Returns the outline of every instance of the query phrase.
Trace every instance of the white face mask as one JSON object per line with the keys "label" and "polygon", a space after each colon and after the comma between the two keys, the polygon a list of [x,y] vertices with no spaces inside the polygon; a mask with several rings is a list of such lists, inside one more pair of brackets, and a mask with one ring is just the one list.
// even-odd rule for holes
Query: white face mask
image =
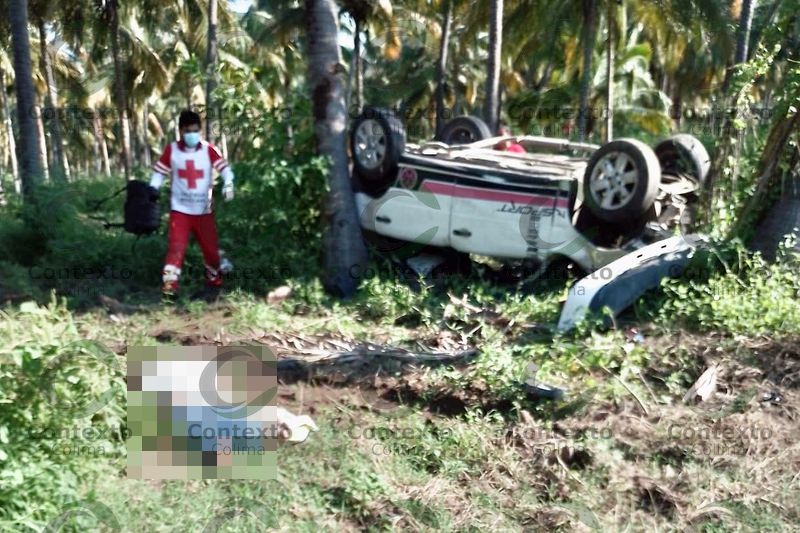
{"label": "white face mask", "polygon": [[187,132],[183,134],[183,140],[187,147],[192,148],[196,147],[200,142],[200,132]]}

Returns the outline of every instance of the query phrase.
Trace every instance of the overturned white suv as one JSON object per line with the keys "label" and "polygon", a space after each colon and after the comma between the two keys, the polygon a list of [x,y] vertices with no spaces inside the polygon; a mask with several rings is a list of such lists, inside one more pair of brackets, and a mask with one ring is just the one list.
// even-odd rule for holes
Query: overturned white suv
{"label": "overturned white suv", "polygon": [[[660,142],[654,149],[635,139],[618,139],[601,146],[553,138],[530,136],[494,136],[480,119],[466,116],[453,119],[433,142],[406,145],[404,124],[387,110],[367,107],[354,123],[350,133],[354,186],[362,227],[366,231],[421,247],[435,247],[511,260],[535,260],[545,265],[556,256],[565,256],[591,274],[572,288],[558,328],[568,329],[588,312],[608,307],[616,313],[629,305],[645,290],[657,284],[664,275],[677,275],[693,250],[692,240],[675,234],[691,219],[692,205],[708,174],[710,159],[704,146],[691,135],[677,135]],[[508,142],[524,148],[524,153],[497,150]]]}

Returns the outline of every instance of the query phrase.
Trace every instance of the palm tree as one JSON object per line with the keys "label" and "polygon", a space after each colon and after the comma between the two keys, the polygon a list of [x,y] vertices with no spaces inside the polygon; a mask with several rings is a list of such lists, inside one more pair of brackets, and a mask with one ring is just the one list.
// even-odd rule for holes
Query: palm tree
{"label": "palm tree", "polygon": [[126,90],[125,68],[120,47],[120,21],[118,0],[100,0],[101,5],[111,41],[112,56],[114,71],[114,87],[115,105],[117,110],[121,139],[122,160],[125,179],[128,180],[132,179],[131,171],[132,167],[131,139]]}
{"label": "palm tree", "polygon": [[110,164],[107,144],[103,130],[101,118],[96,111],[93,114],[91,127],[94,139],[94,151],[95,169],[99,172],[101,168],[106,178],[111,176]]}
{"label": "palm tree", "polygon": [[308,81],[311,91],[318,153],[330,159],[330,190],[327,202],[328,227],[324,242],[325,285],[327,290],[339,296],[348,297],[354,294],[357,288],[357,277],[363,270],[367,258],[358,218],[350,180],[346,150],[346,135],[347,115],[340,74],[341,55],[337,40],[338,32],[336,3],[332,0],[305,0],[306,13],[308,54]]}
{"label": "palm tree", "polygon": [[592,63],[595,38],[595,32],[597,9],[596,0],[583,0],[583,19],[582,44],[582,75],[580,87],[579,108],[577,128],[580,139],[582,140],[586,139],[589,109],[590,90],[592,75]]}
{"label": "palm tree", "polygon": [[[60,19],[66,21],[61,23],[62,27],[70,25],[69,17],[65,15],[78,6],[79,0],[68,0],[58,3],[49,2],[44,0],[35,0],[30,3],[30,14],[38,32],[39,56],[39,64],[44,90],[44,108],[47,113],[47,122],[49,127],[51,156],[48,160],[49,172],[55,179],[62,181],[68,180],[70,175],[70,167],[65,148],[65,142],[59,109],[60,103],[58,85],[56,79],[56,68],[64,70],[64,65],[69,63],[48,43],[48,30],[55,35],[56,43],[60,40],[58,29],[54,21]],[[56,8],[62,10],[60,14],[55,13]]]}
{"label": "palm tree", "polygon": [[[353,67],[351,74],[353,81],[354,88],[353,92],[356,112],[359,112],[363,105],[364,91],[364,66],[362,33],[369,30],[370,25],[377,26],[376,30],[381,31],[385,25],[394,26],[392,6],[388,0],[380,0],[376,2],[371,0],[342,0],[343,9],[351,16],[354,22],[354,43],[352,63]],[[396,54],[393,45],[397,44],[392,28],[390,30],[386,53],[390,55]]]}
{"label": "palm tree", "polygon": [[441,35],[439,53],[436,66],[436,90],[435,94],[436,116],[436,121],[435,130],[437,135],[441,132],[445,122],[445,94],[446,72],[450,39],[450,35],[453,17],[453,0],[444,0],[442,9],[443,13],[441,27],[442,28]]}
{"label": "palm tree", "polygon": [[731,4],[731,16],[737,19],[736,40],[734,56],[732,64],[728,59],[728,65],[722,87],[722,92],[726,95],[729,91],[735,67],[747,61],[748,56],[750,36],[755,9],[757,5],[757,0],[737,0]]}
{"label": "palm tree", "polygon": [[5,74],[3,68],[0,68],[0,102],[3,112],[3,119],[7,141],[7,146],[9,157],[11,171],[16,193],[19,194],[21,191],[19,180],[19,173],[13,127],[11,119],[11,113],[6,93]]}
{"label": "palm tree", "polygon": [[503,5],[503,0],[491,0],[489,23],[489,44],[487,66],[486,97],[485,102],[485,116],[487,124],[492,132],[496,132],[499,124],[500,103],[499,97],[500,70],[502,58]]}
{"label": "palm tree", "polygon": [[614,51],[615,11],[615,7],[617,0],[607,0],[607,15],[606,19],[607,33],[606,81],[607,86],[606,97],[606,121],[605,142],[610,142],[613,138],[614,91],[614,75],[615,71],[614,64]]}
{"label": "palm tree", "polygon": [[671,97],[676,129],[680,127],[684,106],[705,102],[719,95],[718,85],[725,73],[725,67],[732,52],[733,42],[729,26],[729,17],[726,3],[715,0],[667,0],[663,2],[643,2],[629,3],[633,19],[641,22],[643,29],[642,35],[645,42],[650,43],[654,56],[651,68],[659,88]]}
{"label": "palm tree", "polygon": [[213,143],[213,131],[212,116],[214,113],[212,93],[216,85],[217,51],[217,34],[218,15],[217,0],[208,0],[208,33],[206,63],[206,107],[207,111],[206,124],[206,138]]}
{"label": "palm tree", "polygon": [[353,18],[354,23],[353,42],[352,78],[354,83],[354,100],[355,112],[359,113],[363,105],[364,83],[364,76],[363,57],[361,35],[368,17],[370,8],[369,3],[363,0],[345,0],[345,9],[350,13]]}
{"label": "palm tree", "polygon": [[17,100],[17,112],[20,132],[21,170],[20,174],[23,194],[27,201],[32,201],[38,183],[42,175],[42,163],[39,157],[39,141],[35,121],[30,111],[35,107],[35,91],[33,83],[30,50],[30,43],[28,33],[28,11],[27,0],[10,0],[8,18],[11,30],[15,77],[15,84]]}
{"label": "palm tree", "polygon": [[757,5],[757,0],[743,0],[739,22],[736,49],[734,64],[740,64],[748,61],[748,54],[750,35],[754,12]]}
{"label": "palm tree", "polygon": [[51,55],[48,44],[44,17],[40,16],[37,21],[37,25],[39,37],[40,57],[39,57],[42,76],[46,86],[45,95],[45,109],[53,111],[47,115],[50,126],[51,140],[50,144],[52,152],[50,167],[51,174],[56,180],[65,181],[69,178],[69,164],[65,153],[58,107],[58,90],[54,73]]}

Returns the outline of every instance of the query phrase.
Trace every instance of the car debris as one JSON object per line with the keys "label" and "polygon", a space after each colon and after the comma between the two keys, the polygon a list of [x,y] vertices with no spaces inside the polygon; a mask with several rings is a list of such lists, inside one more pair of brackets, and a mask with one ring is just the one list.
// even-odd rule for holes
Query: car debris
{"label": "car debris", "polygon": [[683,403],[698,403],[707,401],[716,391],[717,381],[719,371],[719,367],[715,365],[705,370],[683,397]]}
{"label": "car debris", "polygon": [[642,344],[645,340],[645,336],[641,333],[639,329],[634,327],[626,329],[624,333],[626,338],[630,341],[636,344]]}
{"label": "car debris", "polygon": [[[590,274],[573,286],[558,327],[561,332],[573,327],[590,312],[609,307],[615,315],[666,276],[679,275],[700,240],[695,236],[674,236],[677,231],[690,223],[696,200],[709,172],[710,158],[700,141],[689,135],[674,135],[651,148],[637,139],[616,139],[602,146],[537,136],[492,136],[483,122],[475,117],[456,117],[435,141],[418,144],[406,143],[404,124],[390,112],[368,106],[354,122],[350,134],[355,197],[362,228],[376,242],[395,242],[384,251],[402,251],[411,258],[408,263],[417,273],[428,273],[440,263],[428,257],[439,251],[481,255],[508,261],[535,261],[544,267],[556,257],[566,257]],[[505,140],[524,146],[526,153],[499,151],[494,147]]]}
{"label": "car debris", "polygon": [[534,363],[529,363],[526,368],[526,378],[523,384],[524,389],[529,396],[533,398],[552,400],[556,401],[565,399],[567,392],[565,389],[553,386],[539,381],[536,376],[540,367]]}
{"label": "car debris", "polygon": [[442,255],[424,253],[407,259],[406,264],[418,275],[422,277],[428,277],[436,267],[444,263],[445,259]]}
{"label": "car debris", "polygon": [[764,393],[761,398],[761,402],[766,403],[775,404],[779,404],[783,402],[783,396],[778,392],[773,390],[768,392]]}
{"label": "car debris", "polygon": [[304,442],[312,431],[319,431],[318,427],[309,415],[296,415],[283,408],[277,407],[277,422],[279,429],[278,435],[280,440],[295,443],[299,443]]}
{"label": "car debris", "polygon": [[292,293],[291,287],[287,286],[280,286],[269,292],[267,296],[267,303],[272,305],[277,304],[283,301],[289,297]]}
{"label": "car debris", "polygon": [[683,272],[695,250],[694,245],[682,236],[676,236],[644,247],[605,266],[602,275],[590,275],[580,280],[569,289],[569,296],[562,310],[557,329],[562,332],[572,328],[590,313],[609,309],[615,316],[633,303],[647,290],[657,287],[665,277],[677,277]]}

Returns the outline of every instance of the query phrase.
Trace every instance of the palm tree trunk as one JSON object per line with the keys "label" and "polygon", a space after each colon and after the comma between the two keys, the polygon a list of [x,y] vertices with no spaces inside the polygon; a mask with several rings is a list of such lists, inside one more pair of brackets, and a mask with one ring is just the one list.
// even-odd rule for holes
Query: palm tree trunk
{"label": "palm tree trunk", "polygon": [[497,132],[500,112],[499,103],[499,84],[501,60],[503,16],[503,0],[491,0],[490,9],[489,43],[487,67],[487,77],[485,111],[486,122],[493,134]]}
{"label": "palm tree trunk", "polygon": [[5,73],[0,69],[0,95],[3,112],[5,129],[8,140],[7,146],[9,151],[10,165],[15,191],[17,194],[21,194],[21,188],[18,164],[16,152],[16,147],[10,109],[6,92]]}
{"label": "palm tree trunk", "polygon": [[746,62],[748,57],[750,34],[752,26],[753,17],[757,4],[757,0],[743,0],[738,30],[736,51],[734,63],[736,65]]}
{"label": "palm tree trunk", "polygon": [[93,120],[92,127],[93,136],[92,151],[93,156],[92,159],[92,163],[91,165],[94,173],[99,175],[102,171],[102,160],[100,144],[99,139],[96,128],[96,125]]}
{"label": "palm tree trunk", "polygon": [[29,37],[27,28],[28,18],[27,0],[10,0],[8,19],[11,30],[15,77],[15,86],[17,97],[17,112],[20,134],[20,175],[22,183],[22,191],[26,200],[31,200],[39,181],[42,177],[42,163],[39,158],[38,148],[39,144],[36,122],[31,112],[35,107],[35,90],[33,84]]}
{"label": "palm tree trunk", "polygon": [[[7,133],[3,127],[3,131],[0,132],[0,136],[2,139],[2,143],[0,143],[0,167],[5,173],[10,169],[10,160],[8,150],[9,145],[5,138]],[[5,190],[3,186],[3,180],[0,178],[0,206],[4,206],[8,204],[5,195]]]}
{"label": "palm tree trunk", "polygon": [[582,75],[579,100],[578,129],[579,136],[581,140],[585,140],[587,133],[587,128],[589,109],[590,90],[592,71],[592,55],[594,46],[595,34],[596,4],[596,0],[583,0],[583,33],[582,37],[583,57]]}
{"label": "palm tree trunk", "polygon": [[672,99],[673,101],[673,107],[674,131],[680,131],[682,127],[683,101],[682,93],[678,90]]}
{"label": "palm tree trunk", "polygon": [[749,44],[754,12],[757,4],[757,0],[742,0],[737,31],[737,38],[735,55],[733,64],[727,68],[723,82],[722,92],[726,95],[729,89],[735,66],[747,61],[749,53]]}
{"label": "palm tree trunk", "polygon": [[108,178],[111,175],[109,158],[107,145],[104,134],[101,119],[98,113],[95,111],[93,118],[93,131],[95,139],[95,142],[98,146],[102,162],[102,168],[104,173]]}
{"label": "palm tree trunk", "polygon": [[325,213],[328,223],[324,241],[324,285],[329,292],[342,297],[352,296],[357,290],[359,278],[363,272],[367,258],[350,180],[346,148],[346,136],[347,116],[341,82],[339,78],[341,57],[338,42],[337,6],[333,0],[305,0],[308,50],[308,79],[311,90],[312,104],[318,153],[330,159],[331,165],[329,177],[330,187]]}
{"label": "palm tree trunk", "polygon": [[49,182],[50,178],[50,162],[48,158],[47,139],[43,121],[43,110],[37,93],[34,108],[34,114],[36,118],[36,126],[38,134],[39,144],[39,156],[41,161],[43,172],[44,181]]}
{"label": "palm tree trunk", "polygon": [[360,114],[360,112],[363,106],[363,62],[361,54],[361,35],[362,25],[358,18],[355,18],[354,52],[355,96],[354,102],[356,107],[356,115]]}
{"label": "palm tree trunk", "polygon": [[549,83],[551,77],[554,69],[553,61],[549,61],[546,65],[540,78],[536,81],[532,83],[536,90],[539,91],[543,90]]}
{"label": "palm tree trunk", "polygon": [[142,115],[142,162],[145,167],[149,168],[151,165],[151,158],[149,136],[149,105],[145,100]]}
{"label": "palm tree trunk", "polygon": [[767,84],[762,100],[762,110],[759,122],[762,124],[768,124],[768,114],[769,116],[768,110],[772,110],[773,88],[772,84]]}
{"label": "palm tree trunk", "polygon": [[[294,130],[291,121],[287,119],[286,124],[286,135],[287,141],[283,151],[287,156],[293,152],[295,147],[295,139]],[[290,99],[292,76],[286,75],[284,82],[284,91],[286,100]],[[227,141],[225,135],[223,134],[222,139],[224,152],[222,153],[227,160],[227,147],[226,145]],[[350,112],[349,103],[347,100],[346,107],[348,113]],[[349,94],[350,88],[348,88],[348,93],[347,98],[349,99],[350,95]],[[352,73],[352,68],[349,74],[350,76]]]}
{"label": "palm tree trunk", "polygon": [[749,223],[752,219],[751,214],[756,213],[763,208],[763,204],[768,192],[772,189],[775,184],[776,179],[780,174],[780,167],[781,161],[789,146],[789,141],[793,133],[800,130],[800,112],[795,112],[791,115],[779,117],[773,124],[766,141],[756,169],[757,181],[755,190],[739,217],[737,217],[738,222],[732,233],[734,236],[739,234],[745,226],[745,221]]}
{"label": "palm tree trunk", "polygon": [[436,92],[435,96],[436,110],[436,134],[438,135],[444,126],[445,120],[445,91],[446,71],[451,28],[452,24],[452,0],[445,0],[443,9],[444,13],[442,25],[442,31],[439,54],[436,67]]}
{"label": "palm tree trunk", "polygon": [[[349,114],[352,110],[351,107],[354,103],[354,92],[355,82],[354,84],[355,76],[356,61],[355,48],[351,54],[346,90],[346,104]],[[353,112],[352,116],[356,116],[358,114]],[[355,43],[355,36],[354,41]]]}
{"label": "palm tree trunk", "polygon": [[207,112],[206,121],[206,139],[210,142],[214,142],[213,134],[214,128],[212,119],[215,115],[214,111],[212,93],[216,86],[217,48],[218,0],[209,0],[208,5],[208,33],[206,63],[206,108]]}
{"label": "palm tree trunk", "polygon": [[615,60],[614,55],[614,24],[615,4],[616,0],[607,0],[607,63],[606,67],[607,85],[607,91],[606,98],[607,104],[606,115],[606,136],[605,143],[610,142],[613,138],[614,91],[614,64]]}
{"label": "palm tree trunk", "polygon": [[48,48],[44,20],[39,18],[38,26],[40,49],[40,65],[46,86],[45,97],[45,108],[49,122],[51,139],[50,148],[52,153],[51,162],[51,176],[58,181],[68,181],[68,166],[64,149],[58,107],[58,94],[56,82],[52,66],[52,62]]}
{"label": "palm tree trunk", "polygon": [[131,104],[128,108],[132,110],[129,118],[130,122],[131,138],[132,142],[131,147],[131,158],[134,166],[141,164],[141,133],[139,121],[139,118],[136,111]]}
{"label": "palm tree trunk", "polygon": [[121,140],[122,161],[126,181],[132,179],[131,172],[132,167],[130,130],[122,60],[119,43],[120,37],[118,7],[117,0],[109,0],[107,6],[110,25],[111,40],[114,71],[115,101],[117,109]]}

